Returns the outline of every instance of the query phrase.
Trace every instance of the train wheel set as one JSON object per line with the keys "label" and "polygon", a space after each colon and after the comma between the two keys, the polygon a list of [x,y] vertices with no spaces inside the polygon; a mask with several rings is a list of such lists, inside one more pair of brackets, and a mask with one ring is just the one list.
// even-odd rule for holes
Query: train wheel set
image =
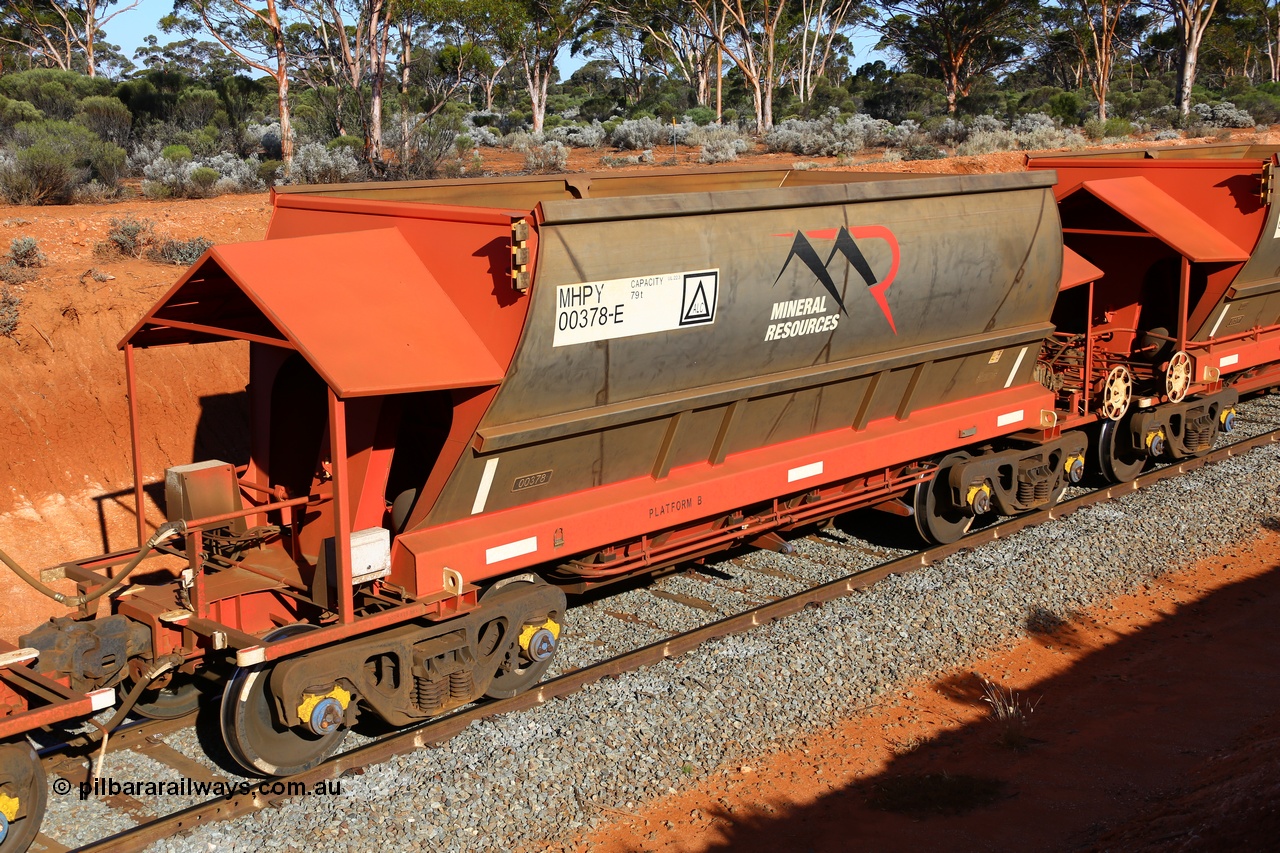
{"label": "train wheel set", "polygon": [[[742,543],[777,548],[780,534],[862,508],[910,517],[926,542],[954,543],[984,518],[1049,508],[1082,481],[1128,482],[1152,462],[1200,457],[1233,428],[1239,394],[1280,387],[1280,208],[1270,200],[1277,150],[1253,145],[1032,158],[1027,173],[956,178],[760,169],[278,188],[266,241],[212,247],[135,325],[123,341],[139,506],[145,505],[137,370],[151,348],[242,341],[249,347],[250,451],[247,460],[204,460],[166,470],[164,523],[151,533],[138,517],[138,548],[30,572],[0,553],[11,571],[70,610],[0,649],[0,852],[26,850],[39,829],[47,783],[27,736],[116,708],[99,738],[129,714],[179,720],[212,699],[229,756],[253,776],[288,776],[320,765],[361,718],[409,727],[484,698],[514,698],[542,679],[560,643],[569,595],[663,570]],[[72,580],[74,596],[49,585]]]}

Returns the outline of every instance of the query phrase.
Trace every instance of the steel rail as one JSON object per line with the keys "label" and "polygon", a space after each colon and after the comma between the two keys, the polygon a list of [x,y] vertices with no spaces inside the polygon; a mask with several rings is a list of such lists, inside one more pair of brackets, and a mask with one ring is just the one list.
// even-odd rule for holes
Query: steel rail
{"label": "steel rail", "polygon": [[855,592],[889,576],[927,566],[959,552],[997,540],[1024,529],[1139,490],[1199,468],[1280,441],[1280,428],[1218,449],[1204,455],[1153,469],[1132,481],[1090,491],[1048,508],[1011,518],[971,533],[955,543],[939,546],[879,564],[583,668],[556,677],[510,699],[488,701],[421,724],[335,756],[315,768],[293,776],[266,781],[282,789],[282,793],[256,792],[216,799],[181,810],[77,849],[77,853],[132,850],[206,823],[247,815],[288,797],[289,783],[301,783],[310,791],[316,783],[432,745],[443,743],[476,721],[501,714],[524,710],[571,694],[595,682],[679,656],[707,642],[750,629]]}

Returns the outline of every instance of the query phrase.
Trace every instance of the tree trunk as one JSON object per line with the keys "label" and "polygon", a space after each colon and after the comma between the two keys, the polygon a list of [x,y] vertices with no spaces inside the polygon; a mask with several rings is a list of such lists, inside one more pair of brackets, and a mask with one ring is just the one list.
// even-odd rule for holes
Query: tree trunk
{"label": "tree trunk", "polygon": [[275,43],[278,70],[276,76],[278,87],[282,157],[286,176],[290,173],[294,154],[293,135],[291,129],[290,109],[288,100],[289,82],[287,63],[287,54],[281,29],[277,28]]}
{"label": "tree trunk", "polygon": [[547,102],[547,93],[549,78],[549,74],[544,72],[538,74],[539,80],[535,85],[531,85],[530,95],[532,111],[533,130],[535,134],[543,132]]}
{"label": "tree trunk", "polygon": [[407,94],[409,89],[410,81],[411,37],[411,28],[407,25],[400,25],[401,43],[401,73],[400,88],[401,94]]}
{"label": "tree trunk", "polygon": [[1179,76],[1179,84],[1178,107],[1180,114],[1185,117],[1189,115],[1191,100],[1191,94],[1195,79],[1199,43],[1187,44]]}
{"label": "tree trunk", "polygon": [[485,112],[493,112],[493,106],[494,92],[499,74],[495,73],[494,75],[485,79],[482,83],[485,101]]}
{"label": "tree trunk", "polygon": [[370,9],[368,41],[371,95],[369,114],[368,146],[367,157],[371,167],[376,171],[381,169],[383,146],[382,123],[383,91],[386,74],[385,62],[387,34],[385,30],[387,24],[383,16],[385,7],[381,0],[374,0]]}
{"label": "tree trunk", "polygon": [[764,109],[761,86],[758,78],[750,77],[748,79],[752,86],[753,98],[753,104],[755,113],[757,133],[765,133],[764,118]]}

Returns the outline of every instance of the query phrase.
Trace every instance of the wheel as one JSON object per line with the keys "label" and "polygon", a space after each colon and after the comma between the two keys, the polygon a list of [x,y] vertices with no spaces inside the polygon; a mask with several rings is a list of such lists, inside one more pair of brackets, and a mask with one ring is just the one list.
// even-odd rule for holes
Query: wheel
{"label": "wheel", "polygon": [[[224,742],[232,758],[246,770],[266,776],[282,776],[295,774],[316,766],[335,752],[345,738],[346,728],[339,727],[324,735],[316,735],[300,727],[291,726],[279,720],[275,701],[267,689],[272,664],[260,664],[252,667],[238,668],[229,680],[222,697],[220,720]],[[314,629],[313,625],[301,623],[279,628],[262,637],[267,641],[279,639]]]}
{"label": "wheel", "polygon": [[950,468],[956,463],[966,461],[971,458],[967,453],[960,452],[945,456],[940,462],[936,475],[930,481],[918,483],[913,490],[913,516],[917,530],[926,541],[933,544],[948,544],[958,540],[967,533],[974,521],[974,516],[962,510],[951,506],[949,479]]}
{"label": "wheel", "polygon": [[0,744],[0,853],[25,853],[37,835],[46,810],[48,794],[45,774],[37,755],[30,745],[24,741]]}
{"label": "wheel", "polygon": [[1102,391],[1102,403],[1101,412],[1104,417],[1112,421],[1119,421],[1127,411],[1131,400],[1133,383],[1130,371],[1125,366],[1116,366],[1109,373],[1104,383]]}
{"label": "wheel", "polygon": [[163,685],[154,689],[146,689],[132,710],[145,717],[157,720],[168,720],[177,719],[193,713],[199,708],[202,692],[190,676],[174,672],[169,674],[167,679]]}
{"label": "wheel", "polygon": [[1114,483],[1127,482],[1134,479],[1141,473],[1147,462],[1146,454],[1128,446],[1127,435],[1128,423],[1108,420],[1101,423],[1094,448],[1096,468],[1107,482]]}
{"label": "wheel", "polygon": [[[510,698],[530,688],[541,679],[549,667],[558,643],[558,624],[555,634],[543,627],[549,622],[559,622],[563,612],[545,610],[521,613],[505,631],[500,626],[501,620],[496,620],[482,631],[479,643],[482,655],[489,649],[497,649],[499,643],[507,643],[506,654],[498,652],[499,665],[493,679],[485,693],[486,697],[498,699]],[[528,591],[528,584],[545,585],[544,581],[532,575],[522,575],[499,582],[485,592],[480,603],[502,605],[504,599],[514,599]],[[522,638],[527,632],[529,641],[522,646]]]}
{"label": "wheel", "polygon": [[1178,351],[1170,359],[1165,376],[1165,392],[1169,401],[1175,403],[1181,402],[1185,397],[1191,383],[1191,360],[1189,354],[1184,351]]}

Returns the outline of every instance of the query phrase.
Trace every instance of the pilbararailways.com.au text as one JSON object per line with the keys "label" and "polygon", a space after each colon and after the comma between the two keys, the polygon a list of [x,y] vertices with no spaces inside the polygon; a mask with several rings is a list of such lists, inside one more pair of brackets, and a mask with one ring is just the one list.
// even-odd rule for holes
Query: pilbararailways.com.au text
{"label": "pilbararailways.com.au text", "polygon": [[79,799],[117,795],[159,797],[221,797],[227,799],[258,794],[273,796],[338,796],[342,793],[340,780],[332,779],[308,783],[297,781],[270,780],[260,781],[205,781],[186,778],[165,781],[151,780],[117,780],[111,777],[102,777],[91,782],[83,782],[73,786],[64,779],[56,779],[64,786],[54,785],[55,794],[65,795],[75,789]]}

